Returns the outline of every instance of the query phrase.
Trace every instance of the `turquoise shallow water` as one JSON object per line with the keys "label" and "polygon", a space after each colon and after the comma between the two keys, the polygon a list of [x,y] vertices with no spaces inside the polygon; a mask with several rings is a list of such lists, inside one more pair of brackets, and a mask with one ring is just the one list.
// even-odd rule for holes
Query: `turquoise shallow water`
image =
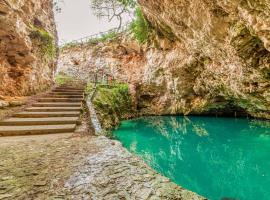
{"label": "turquoise shallow water", "polygon": [[182,117],[152,117],[136,119],[136,120],[123,121],[118,129],[113,132],[115,137],[122,142],[125,147],[130,151],[140,156],[151,166],[157,171],[182,186],[212,200],[230,199],[239,200],[270,200],[270,122],[264,121],[255,121],[244,119],[203,117]]}

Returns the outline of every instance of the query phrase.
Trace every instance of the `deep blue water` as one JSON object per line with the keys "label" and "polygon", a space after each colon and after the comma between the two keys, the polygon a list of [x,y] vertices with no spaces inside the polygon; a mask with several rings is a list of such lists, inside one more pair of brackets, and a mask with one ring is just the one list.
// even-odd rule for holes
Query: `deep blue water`
{"label": "deep blue water", "polygon": [[270,200],[270,121],[257,121],[245,119],[201,117],[178,117],[152,117],[136,119],[136,120],[123,121],[118,129],[113,132],[114,136],[123,143],[128,150],[140,156],[151,166],[157,171],[182,186],[212,200],[220,200],[224,198],[229,198],[243,200]]}

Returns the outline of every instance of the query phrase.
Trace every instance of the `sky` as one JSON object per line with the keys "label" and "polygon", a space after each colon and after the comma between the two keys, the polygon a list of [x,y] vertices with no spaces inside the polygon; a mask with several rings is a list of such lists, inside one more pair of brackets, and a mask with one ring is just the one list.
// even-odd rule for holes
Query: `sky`
{"label": "sky", "polygon": [[94,16],[90,6],[90,0],[65,0],[61,5],[62,9],[60,13],[56,13],[55,16],[58,33],[59,39],[59,43],[62,44],[77,39],[104,31],[106,31],[112,28],[116,28],[118,25],[118,21],[115,20],[109,23],[107,19],[99,19],[95,16]]}

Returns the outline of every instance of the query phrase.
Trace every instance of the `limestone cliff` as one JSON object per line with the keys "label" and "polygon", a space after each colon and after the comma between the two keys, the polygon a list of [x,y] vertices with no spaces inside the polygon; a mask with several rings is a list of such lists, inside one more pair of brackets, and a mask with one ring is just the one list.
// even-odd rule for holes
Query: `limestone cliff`
{"label": "limestone cliff", "polygon": [[57,40],[55,22],[54,24],[53,5],[51,0],[18,0],[14,1],[10,0],[1,0],[0,3],[0,95],[7,96],[16,96],[29,95],[45,89],[52,83],[53,74],[56,68],[56,56],[57,52],[56,45]]}
{"label": "limestone cliff", "polygon": [[90,73],[84,73],[84,77],[90,77],[95,66],[105,66],[116,78],[129,83],[138,111],[142,114],[218,114],[248,115],[270,119],[270,9],[269,2],[262,0],[255,1],[251,0],[232,0],[224,1],[202,0],[140,0],[139,3],[147,19],[155,31],[155,35],[147,45],[140,46],[132,39],[125,36],[115,41],[73,47],[64,49],[61,56],[60,62],[67,67],[64,71],[71,71],[79,73],[81,69]]}

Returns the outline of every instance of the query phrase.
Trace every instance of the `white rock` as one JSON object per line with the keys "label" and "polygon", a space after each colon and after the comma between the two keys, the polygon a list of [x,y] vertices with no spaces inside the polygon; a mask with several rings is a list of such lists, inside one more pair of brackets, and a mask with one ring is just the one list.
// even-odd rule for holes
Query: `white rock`
{"label": "white rock", "polygon": [[1,100],[0,101],[0,108],[8,107],[9,105],[9,103],[5,101]]}

